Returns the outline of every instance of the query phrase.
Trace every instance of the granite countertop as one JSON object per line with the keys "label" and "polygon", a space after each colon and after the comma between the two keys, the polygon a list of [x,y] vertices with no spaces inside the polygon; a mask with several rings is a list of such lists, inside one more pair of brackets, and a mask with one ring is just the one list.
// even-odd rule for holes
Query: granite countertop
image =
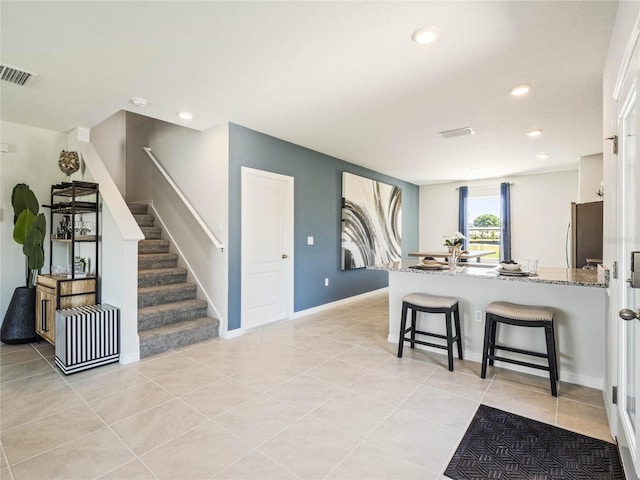
{"label": "granite countertop", "polygon": [[455,272],[451,272],[447,267],[441,270],[411,268],[417,264],[417,260],[407,260],[396,262],[368,267],[368,269],[410,273],[422,275],[433,275],[460,276],[503,281],[524,282],[604,288],[608,287],[609,271],[600,265],[597,269],[579,269],[555,267],[539,267],[536,276],[508,276],[500,275],[493,266],[480,265],[458,266]]}

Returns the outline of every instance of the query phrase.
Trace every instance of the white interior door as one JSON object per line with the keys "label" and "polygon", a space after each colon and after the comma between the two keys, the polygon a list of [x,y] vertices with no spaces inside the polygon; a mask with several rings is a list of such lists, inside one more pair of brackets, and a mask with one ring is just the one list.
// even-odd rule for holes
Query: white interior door
{"label": "white interior door", "polygon": [[[619,276],[618,293],[615,299],[621,318],[617,319],[620,323],[618,330],[618,382],[617,435],[628,478],[635,478],[640,471],[640,446],[638,440],[640,396],[640,323],[630,312],[637,313],[640,318],[640,288],[634,288],[629,281],[632,267],[632,251],[640,251],[640,196],[638,190],[640,186],[640,169],[638,165],[640,134],[638,112],[638,52],[632,56],[629,73],[618,98],[618,164],[619,206],[618,235],[620,240],[618,254]],[[635,264],[634,269],[640,272],[640,264]]]}
{"label": "white interior door", "polygon": [[241,318],[242,328],[251,328],[291,317],[293,310],[293,177],[242,167],[241,241],[242,245]]}

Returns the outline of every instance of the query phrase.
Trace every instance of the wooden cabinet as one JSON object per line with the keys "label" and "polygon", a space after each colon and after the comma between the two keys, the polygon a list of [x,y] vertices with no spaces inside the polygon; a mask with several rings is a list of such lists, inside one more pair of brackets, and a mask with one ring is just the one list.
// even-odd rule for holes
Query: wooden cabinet
{"label": "wooden cabinet", "polygon": [[55,314],[56,310],[86,305],[96,304],[96,279],[69,279],[65,276],[43,275],[38,275],[36,289],[36,333],[51,344],[55,344]]}

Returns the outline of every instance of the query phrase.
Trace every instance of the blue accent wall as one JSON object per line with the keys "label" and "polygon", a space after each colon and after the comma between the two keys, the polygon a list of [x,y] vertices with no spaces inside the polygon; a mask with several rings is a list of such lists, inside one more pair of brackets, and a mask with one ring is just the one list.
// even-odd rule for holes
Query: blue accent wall
{"label": "blue accent wall", "polygon": [[[418,249],[418,203],[419,187],[414,185],[341,160],[258,132],[238,125],[229,124],[229,239],[228,245],[229,269],[228,329],[232,330],[241,327],[241,167],[248,167],[294,177],[294,311],[300,311],[388,286],[388,272],[362,269],[341,271],[341,218],[342,172],[346,171],[365,177],[402,187],[402,248],[403,256]],[[314,246],[307,246],[307,236],[314,236]],[[331,284],[325,288],[323,280],[328,277]]]}

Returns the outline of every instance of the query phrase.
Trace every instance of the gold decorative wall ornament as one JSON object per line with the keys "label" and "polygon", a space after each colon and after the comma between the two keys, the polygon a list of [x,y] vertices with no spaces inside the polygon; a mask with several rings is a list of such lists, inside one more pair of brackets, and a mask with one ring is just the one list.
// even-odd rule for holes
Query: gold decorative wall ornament
{"label": "gold decorative wall ornament", "polygon": [[68,151],[62,150],[59,159],[58,164],[61,171],[65,173],[68,177],[72,174],[78,171],[80,167],[80,161],[78,152],[74,151]]}

